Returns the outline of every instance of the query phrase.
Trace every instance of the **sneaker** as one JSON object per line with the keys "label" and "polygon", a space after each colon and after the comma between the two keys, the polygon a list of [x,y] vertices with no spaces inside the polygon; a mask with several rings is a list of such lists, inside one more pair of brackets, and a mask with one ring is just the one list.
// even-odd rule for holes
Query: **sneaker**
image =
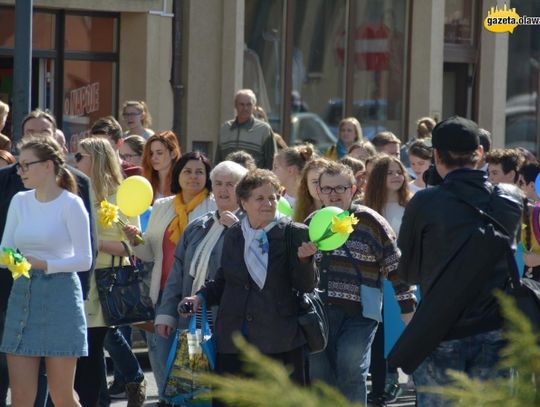
{"label": "sneaker", "polygon": [[400,383],[387,383],[384,391],[383,398],[386,403],[394,403],[403,392],[403,390],[399,384]]}
{"label": "sneaker", "polygon": [[127,383],[125,387],[127,396],[127,407],[142,407],[146,398],[146,387],[147,383],[145,378],[139,383],[131,382],[133,383]]}
{"label": "sneaker", "polygon": [[112,399],[124,399],[126,398],[125,385],[115,381],[113,381],[109,384],[108,391],[109,397]]}

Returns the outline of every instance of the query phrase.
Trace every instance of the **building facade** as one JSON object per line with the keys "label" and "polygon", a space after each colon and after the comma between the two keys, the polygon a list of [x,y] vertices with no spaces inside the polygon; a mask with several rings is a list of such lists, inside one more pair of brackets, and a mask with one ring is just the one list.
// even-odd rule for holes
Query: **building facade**
{"label": "building facade", "polygon": [[[175,124],[183,150],[201,149],[213,156],[220,123],[234,116],[232,99],[236,90],[245,87],[252,88],[275,130],[287,140],[323,143],[335,136],[340,118],[357,116],[368,139],[381,130],[391,130],[404,141],[415,136],[416,120],[424,115],[440,119],[455,113],[469,117],[492,132],[495,146],[521,145],[537,152],[540,27],[517,27],[513,34],[496,34],[483,29],[483,22],[488,10],[505,2],[496,0],[284,0],[100,0],[89,2],[78,0],[35,0],[33,17],[32,106],[52,110],[73,147],[96,118],[111,114],[121,118],[118,111],[125,100],[146,100],[151,112],[154,130],[170,129]],[[0,99],[9,101],[12,95],[14,36],[14,0],[0,0]],[[520,14],[540,15],[540,5],[531,1],[517,0],[511,3]],[[180,62],[176,67],[181,83],[173,88],[171,67],[175,56]]]}

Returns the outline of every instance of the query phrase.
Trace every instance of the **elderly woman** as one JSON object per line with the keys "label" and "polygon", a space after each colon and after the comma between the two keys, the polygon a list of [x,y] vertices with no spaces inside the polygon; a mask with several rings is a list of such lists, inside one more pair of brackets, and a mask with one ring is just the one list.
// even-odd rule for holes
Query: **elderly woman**
{"label": "elderly woman", "polygon": [[[210,191],[211,185],[209,175],[211,167],[210,163],[205,155],[199,152],[191,152],[184,155],[177,161],[172,170],[171,187],[172,196],[157,200],[154,204],[147,228],[143,235],[145,243],[133,247],[135,255],[144,261],[155,262],[151,273],[150,296],[158,310],[161,297],[169,273],[173,265],[175,248],[187,226],[190,222],[216,208],[214,198]],[[165,339],[155,333],[147,333],[147,338],[150,361],[157,385],[161,394],[165,381],[165,366],[171,342],[170,338]],[[133,245],[136,234],[141,233],[138,228],[128,225],[123,229]]]}
{"label": "elderly woman", "polygon": [[246,215],[241,221],[231,226],[225,233],[222,252],[221,265],[214,280],[209,281],[194,295],[183,299],[179,306],[191,302],[195,313],[204,301],[209,306],[219,305],[215,329],[218,355],[216,369],[218,373],[240,374],[242,367],[231,335],[236,332],[241,332],[247,340],[262,352],[292,367],[292,378],[299,383],[305,383],[304,359],[304,346],[306,342],[297,322],[299,308],[295,292],[309,292],[317,286],[318,277],[312,256],[317,252],[316,246],[308,240],[307,228],[303,225],[292,223],[286,218],[277,219],[276,210],[280,187],[277,177],[271,171],[259,169],[249,173],[241,180],[236,189],[236,195],[240,206]]}
{"label": "elderly woman", "polygon": [[236,186],[243,176],[247,173],[247,169],[232,161],[223,161],[212,170],[210,177],[217,207],[217,211],[210,212],[192,222],[186,229],[175,250],[175,259],[164,290],[160,306],[156,313],[155,323],[157,332],[164,337],[169,337],[170,333],[176,328],[178,320],[177,306],[181,299],[198,291],[207,279],[214,279],[221,261],[223,238],[227,229],[238,221],[239,211],[235,193]]}

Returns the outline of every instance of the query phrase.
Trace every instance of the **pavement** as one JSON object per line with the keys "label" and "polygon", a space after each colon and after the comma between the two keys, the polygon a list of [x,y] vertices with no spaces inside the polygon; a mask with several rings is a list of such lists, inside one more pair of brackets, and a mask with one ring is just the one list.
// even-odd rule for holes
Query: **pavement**
{"label": "pavement", "polygon": [[[152,407],[157,406],[158,400],[158,391],[154,377],[151,371],[147,355],[145,348],[140,348],[135,351],[144,371],[147,382],[147,399],[144,406]],[[396,402],[388,404],[389,407],[411,407],[415,406],[415,395],[414,390],[408,388],[407,380],[407,376],[403,374],[400,374],[399,381],[402,386],[405,390],[403,394],[398,399]],[[112,407],[127,407],[127,399],[114,399],[110,402]],[[7,407],[11,406],[11,401],[9,391],[8,394]],[[108,382],[110,382],[114,379],[110,373],[108,376]]]}

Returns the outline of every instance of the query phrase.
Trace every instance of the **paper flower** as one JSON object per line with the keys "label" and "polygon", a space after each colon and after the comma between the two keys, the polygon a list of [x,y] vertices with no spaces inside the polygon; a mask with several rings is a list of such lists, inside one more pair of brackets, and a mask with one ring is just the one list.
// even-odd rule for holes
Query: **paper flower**
{"label": "paper flower", "polygon": [[334,216],[332,220],[331,231],[335,233],[349,234],[353,232],[353,226],[358,223],[358,219],[352,215],[348,215],[340,219],[338,216]]}
{"label": "paper flower", "polygon": [[19,262],[14,264],[13,266],[9,268],[12,273],[13,279],[15,280],[22,276],[27,277],[25,278],[30,278],[29,272],[31,268],[31,264],[25,259],[23,262]]}
{"label": "paper flower", "polygon": [[106,200],[102,200],[100,204],[100,208],[98,210],[98,221],[102,226],[106,228],[110,228],[113,223],[121,222],[118,215],[119,208],[115,205],[110,203]]}
{"label": "paper flower", "polygon": [[30,278],[29,272],[31,269],[31,265],[24,256],[14,249],[10,248],[4,248],[0,256],[0,265],[6,266],[12,274],[14,280],[15,280],[22,276]]}
{"label": "paper flower", "polygon": [[[118,223],[123,227],[127,225],[119,216],[119,207],[111,203],[106,200],[100,201],[100,206],[97,212],[98,216],[98,222],[105,228],[110,228],[114,224]],[[139,244],[145,243],[140,235],[135,236],[135,241]]]}

